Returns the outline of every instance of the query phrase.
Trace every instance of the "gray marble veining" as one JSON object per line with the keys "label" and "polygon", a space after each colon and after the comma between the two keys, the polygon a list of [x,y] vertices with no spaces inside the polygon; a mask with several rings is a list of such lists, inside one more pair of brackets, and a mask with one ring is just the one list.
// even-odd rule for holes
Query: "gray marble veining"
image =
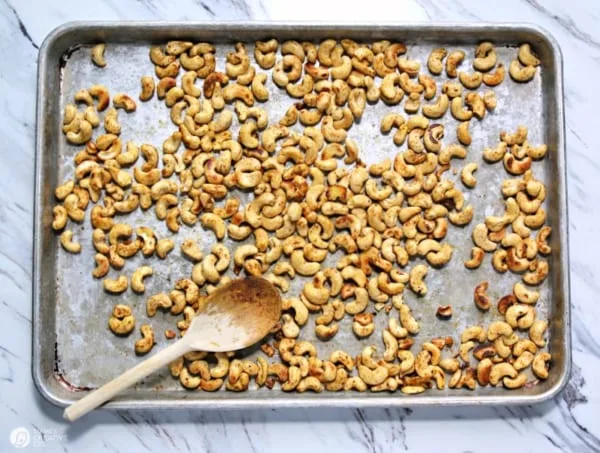
{"label": "gray marble veining", "polygon": [[[102,0],[91,2],[69,0],[44,4],[33,1],[0,0],[0,134],[3,138],[0,169],[0,317],[3,327],[0,331],[0,451],[13,451],[8,438],[15,428],[24,427],[33,435],[30,448],[39,447],[43,451],[208,451],[358,451],[380,452],[410,451],[486,452],[505,451],[508,445],[514,451],[600,451],[600,390],[595,387],[600,371],[600,306],[595,299],[600,292],[599,237],[600,172],[597,109],[600,102],[596,81],[600,66],[600,4],[592,0],[573,2],[530,0],[504,0],[500,2],[462,1],[458,0],[390,2],[379,0],[369,2],[305,0],[299,4],[272,0],[188,0],[179,2]],[[31,329],[31,249],[35,90],[37,50],[46,35],[59,24],[75,19],[128,20],[293,19],[354,20],[359,16],[362,20],[445,21],[521,21],[537,23],[550,31],[560,43],[564,56],[567,133],[572,296],[573,308],[573,373],[567,388],[555,400],[535,407],[491,408],[466,408],[278,410],[238,412],[97,412],[73,427],[62,422],[60,411],[46,403],[34,389],[30,373]]]}

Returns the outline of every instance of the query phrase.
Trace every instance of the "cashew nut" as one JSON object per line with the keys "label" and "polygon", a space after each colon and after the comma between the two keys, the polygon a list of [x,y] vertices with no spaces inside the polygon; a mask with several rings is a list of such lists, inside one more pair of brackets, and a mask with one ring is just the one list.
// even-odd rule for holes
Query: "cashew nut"
{"label": "cashew nut", "polygon": [[108,324],[111,331],[117,335],[127,335],[132,332],[135,326],[135,318],[132,314],[131,308],[126,305],[119,304],[114,306],[111,317]]}
{"label": "cashew nut", "polygon": [[547,352],[542,352],[537,354],[533,360],[532,365],[532,369],[534,373],[538,378],[543,379],[547,379],[549,374],[548,371],[548,367],[551,363],[551,354]]}
{"label": "cashew nut", "polygon": [[448,77],[455,78],[457,77],[457,68],[465,57],[465,52],[461,50],[457,51],[454,51],[449,54],[446,60],[446,73]]}
{"label": "cashew nut", "polygon": [[536,73],[536,66],[522,66],[518,60],[512,60],[509,67],[509,73],[512,79],[517,82],[523,83],[532,80]]}
{"label": "cashew nut", "polygon": [[145,290],[145,286],[143,280],[147,277],[152,275],[153,271],[151,267],[147,266],[141,266],[133,272],[131,279],[131,289],[137,293],[143,293]]}
{"label": "cashew nut", "polygon": [[475,187],[477,181],[473,175],[473,173],[478,169],[478,165],[475,163],[469,163],[462,168],[461,175],[461,179],[464,185],[470,188]]}
{"label": "cashew nut", "polygon": [[486,280],[476,286],[474,292],[474,302],[477,307],[478,308],[483,311],[487,311],[491,307],[491,303],[490,299],[487,295],[486,292],[488,288],[489,284]]}
{"label": "cashew nut", "polygon": [[128,286],[128,280],[126,276],[122,275],[115,279],[107,279],[103,280],[103,285],[105,290],[111,293],[118,294],[123,292],[127,290]]}
{"label": "cashew nut", "polygon": [[63,248],[67,251],[71,253],[80,253],[81,249],[81,245],[78,243],[73,241],[73,232],[70,230],[64,230],[60,237],[60,242]]}

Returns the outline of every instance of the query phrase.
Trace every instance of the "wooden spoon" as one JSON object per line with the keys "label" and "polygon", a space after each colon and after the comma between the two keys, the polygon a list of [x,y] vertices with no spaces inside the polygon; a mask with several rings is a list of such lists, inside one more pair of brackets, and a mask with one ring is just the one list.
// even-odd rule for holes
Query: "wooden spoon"
{"label": "wooden spoon", "polygon": [[257,342],[267,335],[280,319],[281,311],[281,299],[278,290],[269,282],[261,278],[252,277],[244,279],[237,279],[219,288],[207,298],[205,309],[194,317],[184,337],[81,399],[64,410],[63,417],[70,421],[74,421],[112,398],[120,392],[174,360],[191,351],[204,351],[211,352],[232,351],[245,348]]}

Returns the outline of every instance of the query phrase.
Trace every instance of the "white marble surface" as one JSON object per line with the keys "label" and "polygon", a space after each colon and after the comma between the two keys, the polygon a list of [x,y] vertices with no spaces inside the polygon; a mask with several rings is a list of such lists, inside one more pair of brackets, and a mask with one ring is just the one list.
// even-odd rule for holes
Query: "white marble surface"
{"label": "white marble surface", "polygon": [[[600,293],[599,241],[600,167],[597,110],[600,100],[597,79],[600,68],[600,4],[593,0],[565,2],[558,0],[504,0],[500,2],[447,0],[389,1],[372,0],[368,2],[308,0],[289,2],[274,0],[192,0],[176,2],[96,0],[92,2],[69,0],[55,2],[0,0],[0,134],[3,144],[0,150],[0,400],[0,451],[13,451],[8,435],[16,427],[25,427],[33,434],[31,448],[40,451],[238,451],[358,451],[380,452],[403,451],[491,452],[496,451],[600,451],[600,388],[593,387],[600,373],[600,305],[595,297]],[[151,19],[189,20],[242,19],[352,20],[358,18],[368,21],[396,20],[407,21],[477,20],[534,22],[548,29],[562,45],[565,66],[573,328],[573,373],[566,390],[552,402],[533,407],[509,408],[439,408],[408,410],[360,410],[342,409],[253,411],[249,412],[97,412],[72,427],[62,422],[59,410],[45,402],[35,391],[31,377],[31,260],[36,62],[39,44],[53,28],[65,22],[80,19],[116,20]]]}

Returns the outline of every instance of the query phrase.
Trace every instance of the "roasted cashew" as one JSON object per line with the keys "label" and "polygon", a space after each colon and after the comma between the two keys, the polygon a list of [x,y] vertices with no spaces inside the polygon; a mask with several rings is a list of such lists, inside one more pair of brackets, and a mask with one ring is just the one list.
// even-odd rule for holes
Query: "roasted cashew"
{"label": "roasted cashew", "polygon": [[66,135],[67,140],[70,144],[77,145],[81,145],[85,144],[90,141],[92,137],[93,129],[91,123],[86,120],[81,120],[79,123],[79,128],[77,132],[71,131],[67,132]]}
{"label": "roasted cashew", "polygon": [[116,109],[122,108],[128,113],[132,112],[136,110],[136,103],[132,98],[125,94],[120,93],[113,96],[113,104]]}
{"label": "roasted cashew", "polygon": [[302,250],[294,250],[291,254],[290,261],[295,271],[299,274],[305,276],[310,276],[315,274],[319,271],[320,267],[320,262],[314,262],[306,261]]}
{"label": "roasted cashew", "polygon": [[163,239],[159,239],[156,243],[156,248],[155,248],[157,256],[161,259],[165,259],[169,252],[173,250],[175,244],[171,239],[165,238],[161,238]]}
{"label": "roasted cashew", "polygon": [[506,154],[507,146],[505,142],[501,142],[494,148],[485,148],[483,153],[483,157],[487,162],[492,163],[497,162],[503,159]]}
{"label": "roasted cashew", "polygon": [[478,165],[475,163],[469,163],[462,168],[461,175],[461,180],[465,186],[471,188],[475,187],[477,181],[473,174],[478,168]]}
{"label": "roasted cashew", "polygon": [[141,91],[139,97],[140,100],[144,102],[149,100],[153,97],[155,90],[155,84],[153,76],[142,76],[140,81],[141,87]]}
{"label": "roasted cashew", "polygon": [[546,279],[549,272],[549,265],[547,261],[543,260],[536,260],[534,265],[529,269],[533,269],[523,275],[523,281],[529,285],[534,286],[539,285]]}
{"label": "roasted cashew", "polygon": [[514,81],[522,83],[527,82],[533,79],[536,73],[536,66],[522,66],[518,60],[512,60],[509,69],[509,73],[511,77]]}
{"label": "roasted cashew", "polygon": [[[412,315],[411,310],[409,306],[403,303],[397,303],[394,305],[397,305],[400,313],[399,315],[401,324],[404,329],[408,332],[413,335],[419,332],[420,328],[418,323]],[[401,296],[396,296],[396,298],[401,298]]]}
{"label": "roasted cashew", "polygon": [[463,107],[463,101],[461,97],[454,97],[451,102],[451,112],[454,118],[459,121],[467,121],[471,119],[474,113],[469,109]]}
{"label": "roasted cashew", "polygon": [[415,77],[418,75],[420,68],[420,63],[416,60],[410,60],[406,58],[397,58],[397,65],[399,69],[400,73],[407,73],[407,75],[411,77]]}
{"label": "roasted cashew", "polygon": [[92,48],[91,53],[91,58],[93,63],[97,66],[102,68],[106,66],[106,61],[104,55],[106,47],[106,43],[99,43]]}
{"label": "roasted cashew", "polygon": [[[115,108],[111,108],[105,113],[104,122],[104,128],[108,134],[113,134],[118,135],[121,131],[121,127],[118,121],[118,112]],[[119,151],[120,154],[120,148]]]}
{"label": "roasted cashew", "polygon": [[493,365],[489,375],[489,383],[495,387],[502,379],[507,377],[513,379],[517,377],[518,373],[512,365],[508,363],[504,362]]}
{"label": "roasted cashew", "polygon": [[467,152],[465,148],[458,144],[451,144],[440,151],[438,160],[440,164],[445,165],[449,164],[451,159],[454,158],[465,159]]}
{"label": "roasted cashew", "polygon": [[547,379],[549,374],[548,371],[548,367],[551,363],[551,354],[547,352],[542,352],[537,354],[533,360],[532,365],[532,369],[534,373],[538,378],[543,379]]}
{"label": "roasted cashew", "polygon": [[128,280],[126,276],[122,275],[115,279],[107,279],[103,280],[103,285],[105,290],[111,293],[118,294],[123,292],[127,290],[128,286]]}
{"label": "roasted cashew", "polygon": [[135,318],[132,314],[131,308],[129,306],[120,304],[114,306],[111,317],[108,324],[111,331],[117,335],[127,335],[132,332],[135,327]]}
{"label": "roasted cashew", "polygon": [[204,227],[209,229],[213,231],[217,240],[222,240],[225,235],[226,227],[224,221],[220,217],[215,214],[209,213],[205,213],[200,217],[200,221]]}
{"label": "roasted cashew", "polygon": [[485,251],[490,252],[496,250],[497,244],[489,240],[488,235],[488,227],[484,224],[477,224],[473,230],[472,237],[474,244]]}
{"label": "roasted cashew", "polygon": [[153,271],[151,267],[147,266],[141,266],[133,272],[131,279],[131,289],[137,293],[143,293],[145,290],[145,286],[143,280],[147,277],[152,275]]}
{"label": "roasted cashew", "polygon": [[[176,60],[164,67],[160,66],[155,66],[155,73],[159,79],[168,78],[176,78],[179,72],[180,66],[180,61]],[[186,58],[185,56],[181,58]]]}
{"label": "roasted cashew", "polygon": [[408,130],[404,117],[400,114],[391,113],[385,116],[382,120],[380,127],[381,133],[388,133],[395,126],[397,130],[394,136],[394,142],[398,147],[403,143],[406,137]]}
{"label": "roasted cashew", "polygon": [[397,73],[392,73],[385,76],[382,81],[380,87],[380,93],[381,97],[387,104],[394,105],[400,102],[404,95],[404,91],[399,87],[400,81],[400,75]]}
{"label": "roasted cashew", "polygon": [[70,230],[64,230],[60,237],[60,242],[62,247],[67,251],[71,253],[80,253],[81,249],[81,245],[78,243],[73,241],[73,232]]}
{"label": "roasted cashew", "polygon": [[154,333],[150,325],[145,324],[140,327],[141,333],[143,338],[135,342],[135,350],[136,354],[141,355],[148,353],[153,347],[155,343]]}
{"label": "roasted cashew", "polygon": [[489,111],[491,111],[495,109],[497,105],[497,101],[496,96],[494,91],[489,90],[485,92],[484,91],[482,98],[485,108]]}
{"label": "roasted cashew", "polygon": [[448,108],[449,104],[449,97],[445,94],[440,94],[434,104],[423,105],[422,110],[423,114],[429,118],[435,119],[440,118],[445,114]]}
{"label": "roasted cashew", "polygon": [[515,157],[512,153],[506,153],[504,156],[503,161],[505,169],[511,174],[516,175],[521,175],[531,168],[531,164],[532,162],[531,157],[527,156],[520,160]]}
{"label": "roasted cashew", "polygon": [[448,77],[455,78],[457,77],[457,72],[456,68],[458,67],[463,60],[465,56],[465,52],[461,50],[457,51],[454,51],[449,54],[446,60],[446,73]]}
{"label": "roasted cashew", "polygon": [[483,76],[481,72],[476,71],[472,73],[467,73],[463,71],[458,73],[458,77],[463,86],[467,88],[472,90],[477,89],[481,85]]}
{"label": "roasted cashew", "polygon": [[542,63],[539,58],[531,48],[531,45],[527,43],[523,43],[519,48],[518,54],[518,58],[521,63],[526,66],[538,66]]}
{"label": "roasted cashew", "polygon": [[153,254],[156,249],[156,238],[152,229],[144,226],[140,226],[135,230],[138,237],[142,242],[142,252],[145,256],[149,256]]}
{"label": "roasted cashew", "polygon": [[428,68],[431,73],[435,75],[439,75],[442,73],[444,66],[442,61],[446,56],[448,52],[445,48],[434,48],[431,52],[428,58],[427,63]]}
{"label": "roasted cashew", "polygon": [[361,313],[354,316],[352,325],[352,329],[355,335],[360,338],[364,338],[370,336],[374,332],[375,326],[373,317],[373,313]]}
{"label": "roasted cashew", "polygon": [[464,261],[465,266],[469,269],[474,269],[478,268],[481,264],[485,255],[485,251],[479,247],[472,247],[471,252],[471,259]]}
{"label": "roasted cashew", "polygon": [[260,67],[264,69],[269,69],[273,67],[275,63],[276,59],[276,53],[278,46],[278,41],[275,39],[271,39],[266,41],[256,41],[255,45],[254,54],[256,60]]}
{"label": "roasted cashew", "polygon": [[475,51],[475,57],[473,61],[473,65],[474,69],[484,72],[488,71],[496,65],[497,55],[492,42],[484,41],[478,45]]}
{"label": "roasted cashew", "polygon": [[486,292],[489,286],[489,282],[485,281],[476,286],[474,292],[474,303],[480,310],[485,311],[489,310],[491,306],[491,302],[489,297],[487,296]]}
{"label": "roasted cashew", "polygon": [[514,304],[508,308],[505,314],[505,319],[513,329],[519,328],[524,330],[529,329],[532,325],[535,319],[535,310],[531,306],[519,304]]}

